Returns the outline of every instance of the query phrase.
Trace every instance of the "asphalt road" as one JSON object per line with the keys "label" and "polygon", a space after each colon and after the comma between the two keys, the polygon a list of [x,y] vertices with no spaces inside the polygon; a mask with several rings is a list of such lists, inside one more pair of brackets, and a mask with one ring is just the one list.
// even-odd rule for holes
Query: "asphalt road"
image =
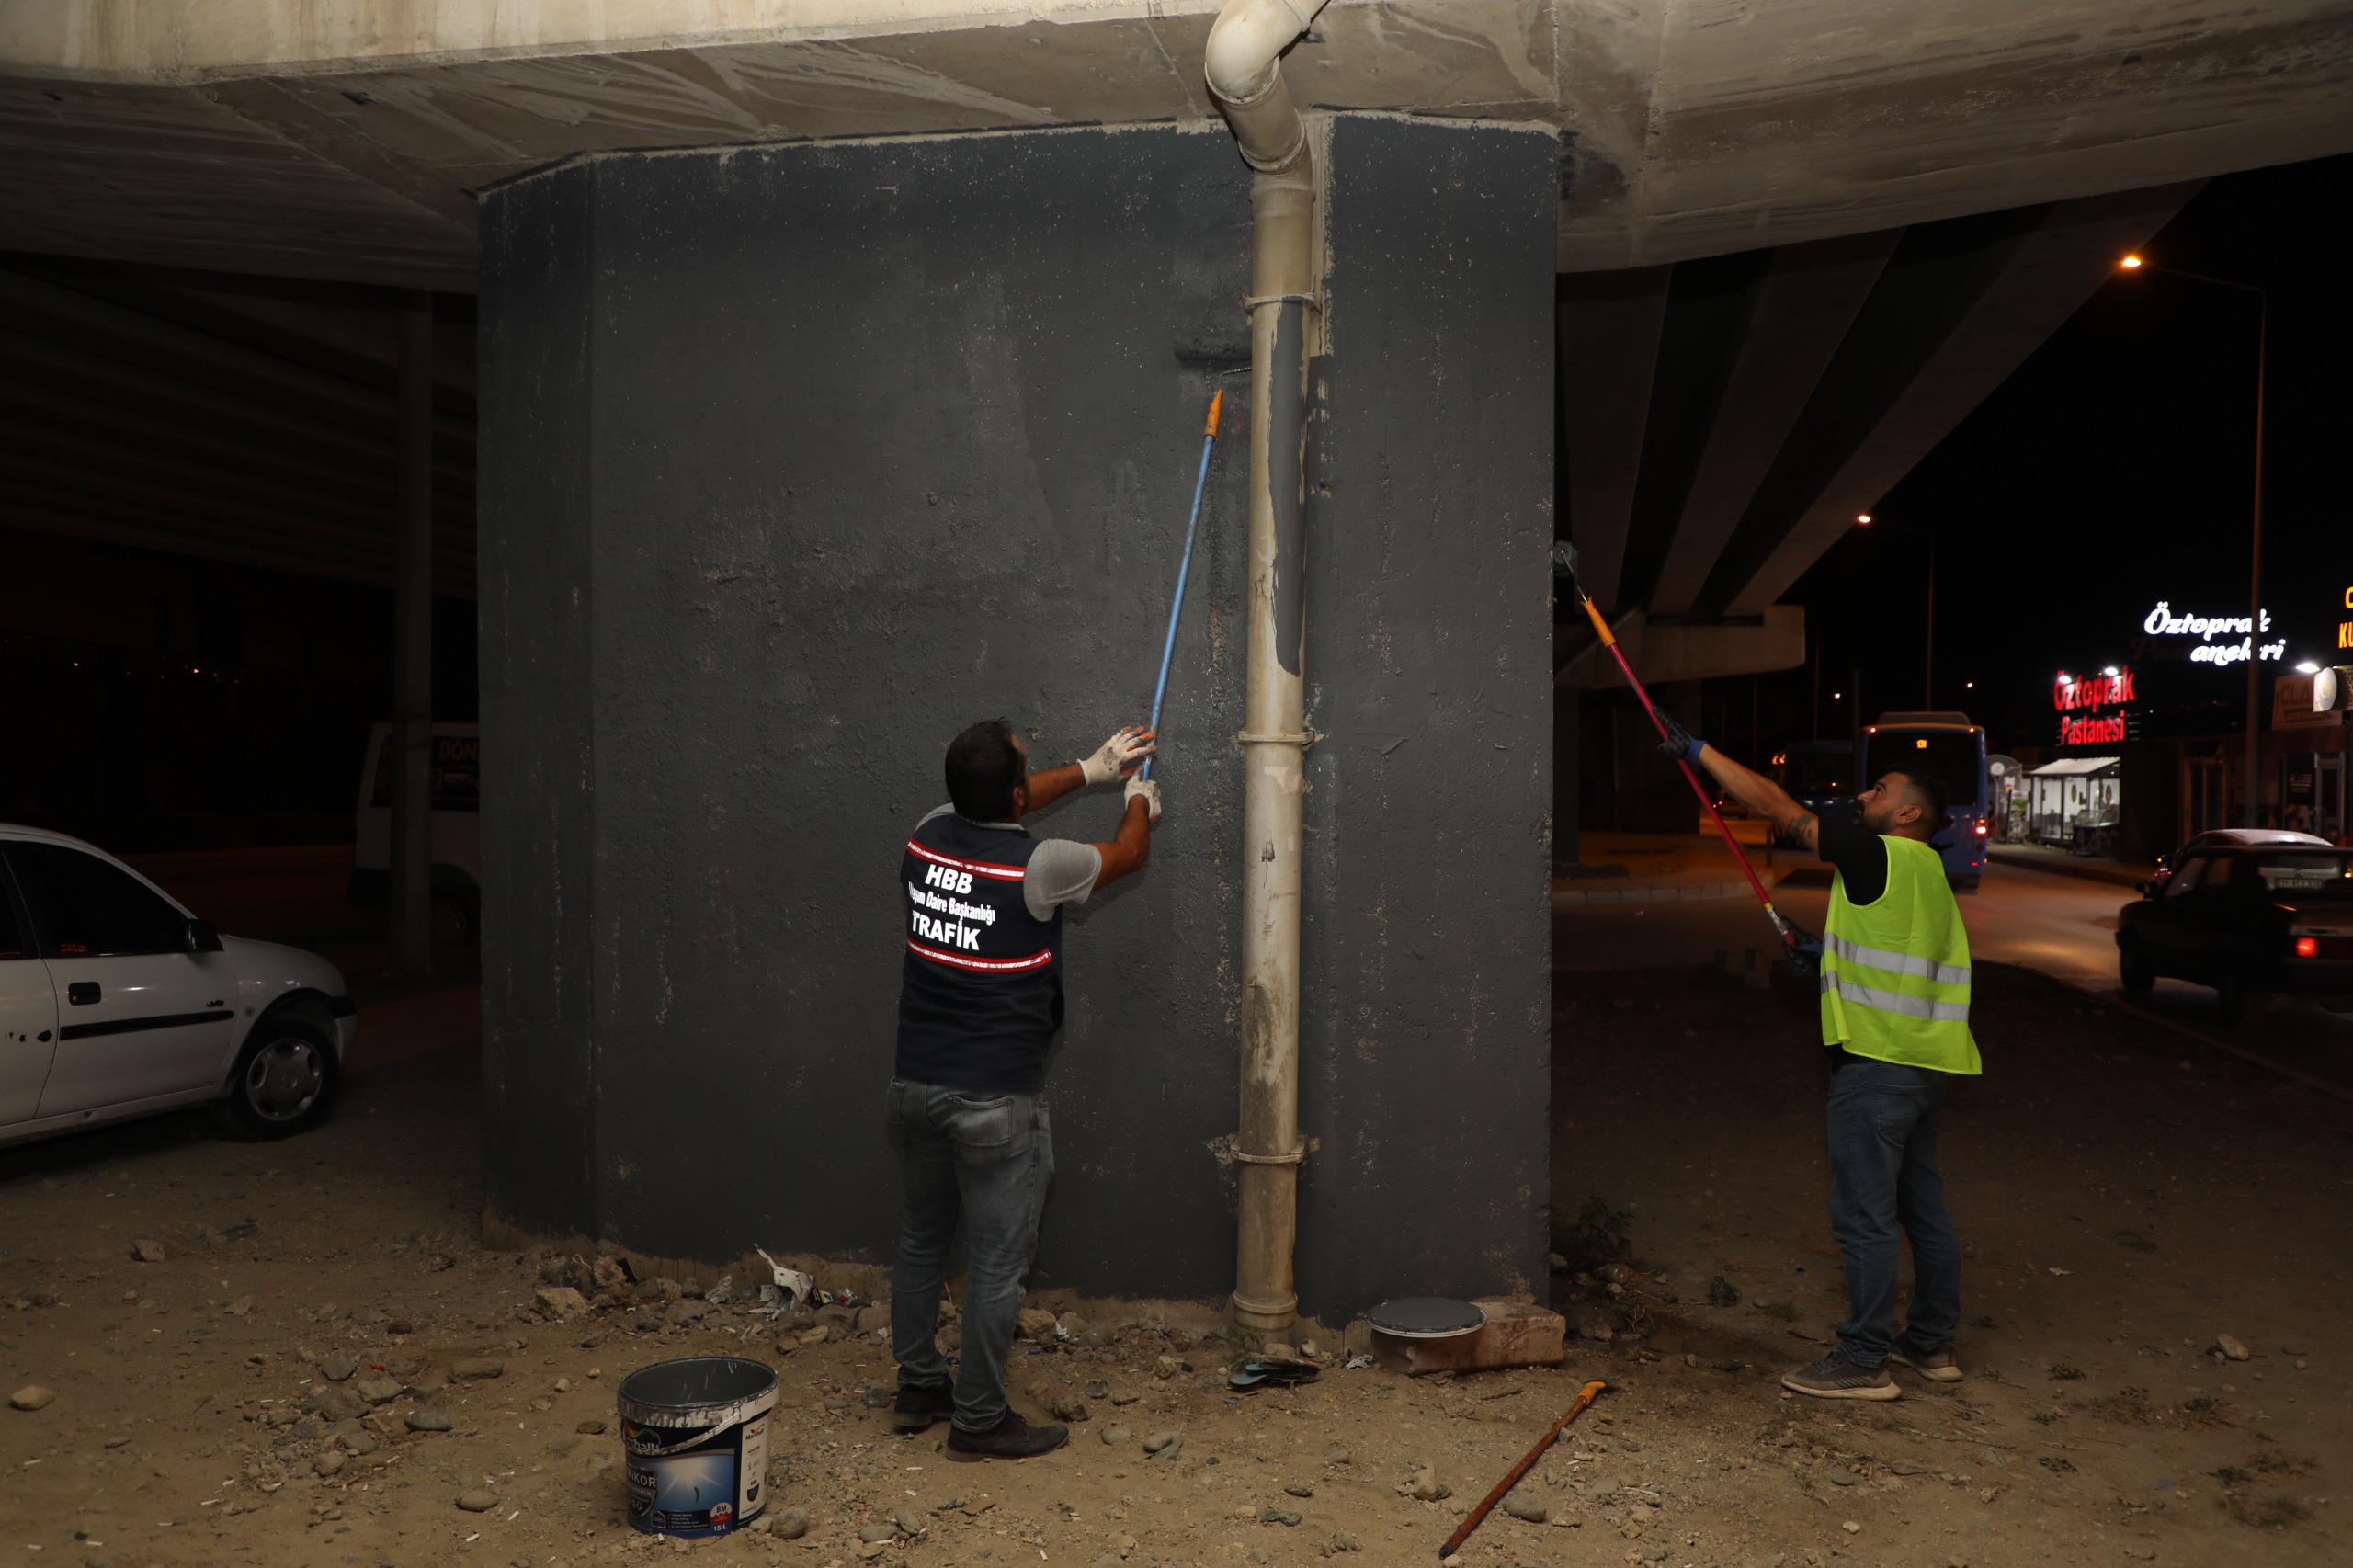
{"label": "asphalt road", "polygon": [[[2128,887],[2022,868],[1991,866],[1978,892],[1961,900],[1973,960],[2029,967],[2120,1004],[2114,941],[2118,911],[2138,896]],[[1752,897],[1672,903],[1557,907],[1553,915],[1555,972],[1659,969],[1724,963],[1735,969],[1768,964],[1778,950],[1777,938]],[[2152,1020],[2353,1096],[2353,1017],[2302,1002],[2273,999],[2236,1029],[2217,1021],[2211,988],[2165,980],[2136,1010]],[[1788,917],[1811,931],[1821,930],[1828,896],[1827,880],[1817,867],[1793,872],[1775,892],[1776,903]]]}

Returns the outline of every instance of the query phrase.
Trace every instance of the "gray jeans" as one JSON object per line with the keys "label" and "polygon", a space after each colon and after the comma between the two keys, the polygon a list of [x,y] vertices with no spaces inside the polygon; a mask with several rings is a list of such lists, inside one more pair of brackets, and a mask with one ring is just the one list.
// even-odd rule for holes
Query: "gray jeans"
{"label": "gray jeans", "polygon": [[935,1338],[938,1310],[960,1217],[967,1235],[970,1273],[962,1309],[953,1425],[973,1435],[991,1429],[1006,1415],[1005,1370],[1053,1165],[1049,1116],[1038,1096],[987,1095],[893,1080],[888,1092],[885,1130],[902,1167],[904,1217],[892,1283],[892,1337],[901,1386],[944,1386],[950,1373]]}

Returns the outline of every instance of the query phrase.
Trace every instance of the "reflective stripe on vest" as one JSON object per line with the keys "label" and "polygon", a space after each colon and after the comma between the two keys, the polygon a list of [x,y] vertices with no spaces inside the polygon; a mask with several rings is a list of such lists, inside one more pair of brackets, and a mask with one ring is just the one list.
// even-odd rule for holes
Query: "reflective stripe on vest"
{"label": "reflective stripe on vest", "polygon": [[1967,986],[1972,982],[1970,967],[1944,965],[1927,959],[1870,947],[1834,934],[1826,937],[1827,945],[1841,957],[1875,968],[1948,984]]}
{"label": "reflective stripe on vest", "polygon": [[1843,878],[1835,880],[1821,968],[1820,1007],[1824,1044],[1840,1045],[1851,1055],[1951,1074],[1972,1074],[1982,1071],[1982,1061],[1968,1025],[1972,974],[1965,928],[1938,852],[1917,840],[1883,836],[1889,871],[1884,892],[1867,905],[1849,902]]}
{"label": "reflective stripe on vest", "polygon": [[1835,989],[1842,998],[1879,1009],[1940,1022],[1966,1022],[1971,1008],[1967,1002],[1953,1003],[1930,1001],[1896,992],[1864,986],[1825,972],[1821,977],[1821,989],[1827,991]]}

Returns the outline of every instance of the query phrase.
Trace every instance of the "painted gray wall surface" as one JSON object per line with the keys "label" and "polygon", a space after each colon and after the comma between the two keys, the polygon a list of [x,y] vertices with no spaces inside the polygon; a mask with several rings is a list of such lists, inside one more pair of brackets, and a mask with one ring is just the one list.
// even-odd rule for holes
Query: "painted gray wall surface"
{"label": "painted gray wall surface", "polygon": [[1309,752],[1302,1123],[1324,1146],[1303,1169],[1298,1264],[1304,1309],[1355,1308],[1394,1295],[1546,1288],[1549,1135],[1552,256],[1549,229],[1558,148],[1547,136],[1344,116],[1334,126],[1329,180],[1329,410],[1311,434],[1318,488],[1307,531],[1309,724],[1326,735]]}
{"label": "painted gray wall surface", "polygon": [[[1041,763],[1069,760],[1147,709],[1209,392],[1230,392],[1163,729],[1168,804],[1150,868],[1074,916],[1066,945],[1071,1013],[1051,1074],[1059,1168],[1038,1280],[1107,1294],[1217,1297],[1232,1283],[1231,1185],[1215,1148],[1234,1125],[1243,511],[1247,181],[1226,137],[1160,127],[600,159],[500,189],[485,201],[483,574],[485,771],[487,1169],[493,1210],[527,1229],[604,1235],[659,1255],[728,1257],[751,1245],[886,1258],[896,1229],[896,1176],[879,1133],[901,954],[895,873],[904,834],[939,799],[943,744],[975,717],[1011,716]],[[1308,1310],[1340,1310],[1390,1291],[1541,1282],[1545,1080],[1549,397],[1515,410],[1516,387],[1549,388],[1552,143],[1529,133],[1350,121],[1336,128],[1333,230],[1363,248],[1335,273],[1335,320],[1358,322],[1360,349],[1336,352],[1310,541],[1310,700],[1328,740],[1310,757],[1309,1120],[1333,1165],[1309,1165],[1302,1276]],[[1090,791],[1040,815],[1039,833],[1098,839],[1116,823],[1117,794]]]}
{"label": "painted gray wall surface", "polygon": [[594,285],[590,190],[577,179],[520,184],[485,205],[483,237],[503,264],[485,272],[480,301],[479,449],[499,456],[478,469],[478,533],[480,721],[494,754],[483,793],[483,1006],[485,1156],[498,1206],[510,1222],[544,1234],[593,1234],[596,1194],[592,905],[594,852],[591,518],[590,325]]}

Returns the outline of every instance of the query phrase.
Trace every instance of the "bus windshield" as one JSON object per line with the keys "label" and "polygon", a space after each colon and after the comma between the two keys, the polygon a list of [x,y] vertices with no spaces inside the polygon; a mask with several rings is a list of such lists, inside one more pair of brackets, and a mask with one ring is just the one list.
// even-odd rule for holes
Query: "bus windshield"
{"label": "bus windshield", "polygon": [[1984,759],[1982,734],[1951,731],[1914,732],[1881,728],[1869,737],[1869,762],[1874,778],[1892,770],[1919,767],[1939,778],[1947,789],[1949,804],[1955,809],[1975,805]]}

